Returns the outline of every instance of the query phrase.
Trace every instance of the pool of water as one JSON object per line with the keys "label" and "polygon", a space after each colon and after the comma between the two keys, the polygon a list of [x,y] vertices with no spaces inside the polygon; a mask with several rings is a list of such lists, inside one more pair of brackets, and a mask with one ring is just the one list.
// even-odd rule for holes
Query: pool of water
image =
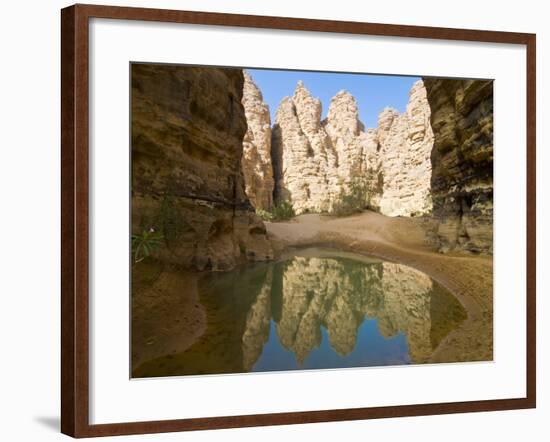
{"label": "pool of water", "polygon": [[134,369],[133,377],[149,377],[269,371],[398,365],[429,362],[431,356],[444,338],[465,320],[467,314],[454,295],[425,274],[407,266],[353,254],[315,248],[299,251],[276,262],[257,264],[222,273],[210,273],[201,278],[198,285],[200,300],[206,314],[206,331],[184,351],[167,354],[144,362]]}

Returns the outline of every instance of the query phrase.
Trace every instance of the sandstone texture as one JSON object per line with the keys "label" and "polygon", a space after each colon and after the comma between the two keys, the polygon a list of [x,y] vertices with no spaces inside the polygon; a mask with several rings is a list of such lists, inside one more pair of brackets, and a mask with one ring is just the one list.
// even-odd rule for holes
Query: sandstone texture
{"label": "sandstone texture", "polygon": [[479,252],[492,253],[493,191],[493,80],[461,80],[425,79],[428,100],[431,110],[431,125],[435,136],[434,147],[431,155],[432,169],[431,188],[433,203],[433,215],[438,220],[437,235],[442,251],[458,249]]}
{"label": "sandstone texture", "polygon": [[275,198],[277,202],[290,201],[297,214],[310,211],[318,212],[328,209],[324,206],[330,197],[328,169],[334,167],[335,161],[334,152],[331,148],[327,134],[321,124],[321,103],[319,99],[313,98],[302,82],[299,82],[294,93],[293,97],[285,97],[281,102],[276,115],[276,123],[273,129],[272,152],[275,181]]}
{"label": "sandstone texture", "polygon": [[327,118],[321,121],[322,110],[320,100],[313,97],[300,81],[293,96],[284,98],[279,107],[273,132],[272,151],[275,182],[275,200],[290,200],[297,214],[308,212],[330,212],[343,193],[349,192],[354,184],[365,189],[364,206],[370,206],[388,216],[412,216],[430,213],[432,206],[430,195],[431,166],[430,155],[434,140],[430,125],[430,111],[423,82],[419,80],[411,89],[409,102],[405,113],[401,115],[396,110],[386,109],[380,114],[378,128],[365,130],[359,118],[356,100],[349,92],[341,91],[332,98],[328,111]]}
{"label": "sandstone texture", "polygon": [[242,167],[245,183],[245,192],[255,209],[269,210],[273,202],[274,183],[271,156],[271,126],[269,108],[264,102],[261,92],[248,73],[244,72],[244,83],[242,103],[244,107],[248,128],[243,140],[243,148]]}
{"label": "sandstone texture", "polygon": [[340,91],[331,101],[326,119],[321,121],[322,109],[320,99],[313,98],[302,82],[299,82],[293,96],[284,98],[279,106],[273,131],[273,161],[275,180],[275,200],[289,200],[297,214],[308,212],[326,212],[331,210],[335,201],[343,191],[347,189],[352,181],[362,179],[362,171],[367,169],[363,153],[367,140],[363,125],[359,120],[356,99],[347,91]]}
{"label": "sandstone texture", "polygon": [[376,134],[378,169],[380,187],[377,202],[378,210],[383,214],[389,216],[415,216],[429,214],[432,209],[432,203],[430,190],[432,169],[430,159],[434,138],[430,123],[430,108],[427,100],[425,88],[422,81],[418,81],[413,86],[409,94],[409,100],[405,113],[401,114],[392,109],[386,109],[379,115],[378,126]]}
{"label": "sandstone texture", "polygon": [[243,260],[264,260],[272,258],[272,251],[265,234],[265,226],[255,214],[245,191],[241,162],[243,154],[243,139],[247,131],[247,123],[242,103],[244,78],[241,70],[140,64],[133,64],[132,70],[132,232],[136,234],[153,229],[163,234],[163,246],[154,252],[156,258],[200,270],[226,270]]}

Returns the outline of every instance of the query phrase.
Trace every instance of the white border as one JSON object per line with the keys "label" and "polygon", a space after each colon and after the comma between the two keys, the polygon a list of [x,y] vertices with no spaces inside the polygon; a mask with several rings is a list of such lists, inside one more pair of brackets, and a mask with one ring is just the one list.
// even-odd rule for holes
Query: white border
{"label": "white border", "polygon": [[[90,424],[245,414],[524,397],[525,391],[526,211],[526,52],[524,46],[315,33],[92,19],[90,25],[90,398]],[[403,367],[354,369],[135,380],[129,381],[128,371],[129,339],[128,208],[129,158],[129,61],[135,61],[340,71],[487,78],[495,78],[495,336],[495,361],[491,363],[455,364]]]}

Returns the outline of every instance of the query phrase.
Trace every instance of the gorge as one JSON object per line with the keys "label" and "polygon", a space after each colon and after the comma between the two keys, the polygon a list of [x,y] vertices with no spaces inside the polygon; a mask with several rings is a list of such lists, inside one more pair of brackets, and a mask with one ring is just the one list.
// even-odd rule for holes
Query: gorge
{"label": "gorge", "polygon": [[478,80],[424,79],[413,84],[404,114],[388,107],[379,113],[378,127],[366,129],[359,119],[357,102],[349,92],[340,91],[332,99],[325,119],[321,120],[321,104],[300,81],[291,97],[282,98],[273,125],[261,92],[249,74],[238,69],[190,68],[183,70],[173,66],[138,64],[133,67],[132,88],[132,159],[133,225],[135,229],[151,228],[162,229],[168,246],[164,258],[199,269],[229,269],[242,260],[271,259],[272,253],[264,225],[253,209],[269,210],[286,200],[297,215],[304,213],[331,213],[341,196],[360,185],[362,206],[387,216],[424,217],[430,220],[431,237],[440,251],[464,250],[479,253],[492,253],[492,120],[492,81]]}
{"label": "gorge", "polygon": [[434,220],[434,234],[440,251],[461,250],[492,253],[492,81],[427,79],[417,81],[410,90],[406,111],[402,114],[389,107],[379,113],[378,128],[366,129],[359,119],[357,102],[350,93],[341,90],[332,98],[326,119],[321,120],[322,109],[320,100],[313,97],[302,82],[298,82],[293,96],[283,98],[278,107],[274,124],[270,127],[269,110],[251,76],[245,73],[243,103],[249,128],[244,143],[243,167],[247,194],[257,209],[268,210],[277,202],[288,201],[296,213],[332,213],[335,204],[354,182],[364,186],[364,206],[388,216],[427,216]]}
{"label": "gorge", "polygon": [[[321,99],[314,97],[304,82],[298,81],[292,94],[282,99],[273,115],[251,73],[241,69],[133,63],[131,70],[131,206],[132,374],[138,377],[286,369],[422,363],[492,360],[493,353],[493,273],[492,250],[493,196],[493,83],[489,80],[423,78],[412,83],[403,113],[389,107],[381,108],[374,128],[366,128],[360,118],[359,100],[347,90],[340,90],[331,99],[324,115]],[[287,212],[288,218],[273,217],[282,206]],[[351,200],[353,210],[345,212],[340,208]]]}

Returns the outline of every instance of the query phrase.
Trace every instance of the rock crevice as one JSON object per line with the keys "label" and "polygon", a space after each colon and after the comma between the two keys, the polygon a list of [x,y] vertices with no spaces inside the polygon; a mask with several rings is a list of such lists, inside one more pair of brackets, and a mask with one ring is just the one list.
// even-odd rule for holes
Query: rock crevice
{"label": "rock crevice", "polygon": [[271,158],[271,139],[272,133],[269,109],[263,100],[261,92],[248,73],[244,72],[244,84],[242,101],[244,108],[248,128],[243,140],[243,149],[242,166],[245,182],[245,191],[255,209],[269,210],[273,203],[273,193],[274,187],[273,170]]}

